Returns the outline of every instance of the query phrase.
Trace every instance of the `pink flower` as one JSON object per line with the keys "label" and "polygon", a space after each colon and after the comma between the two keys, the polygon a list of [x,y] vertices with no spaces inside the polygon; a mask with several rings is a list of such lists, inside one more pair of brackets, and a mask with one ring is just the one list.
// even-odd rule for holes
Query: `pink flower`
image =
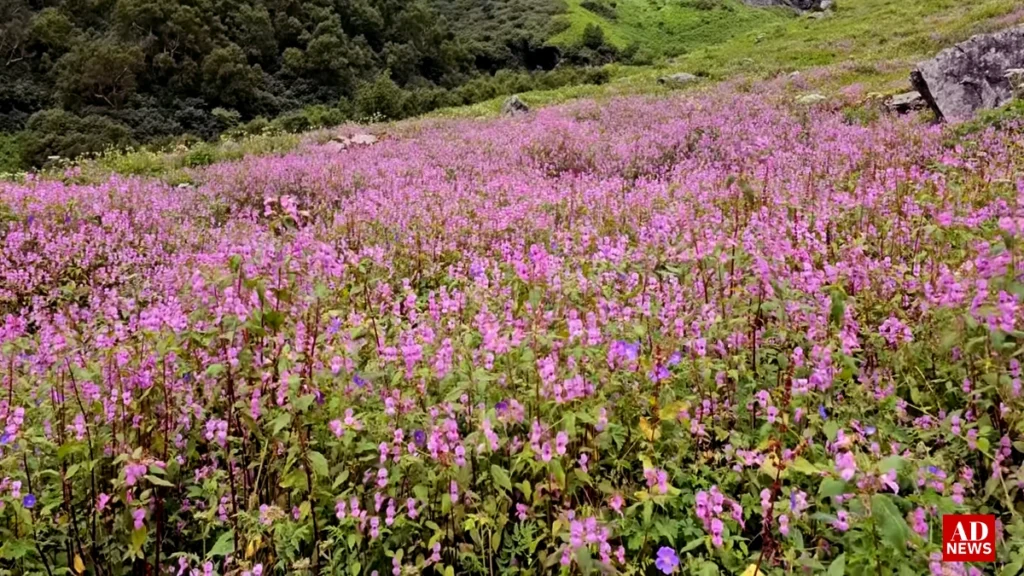
{"label": "pink flower", "polygon": [[140,508],[141,509],[135,509],[132,513],[134,524],[134,529],[139,530],[143,528],[146,515],[145,510]]}

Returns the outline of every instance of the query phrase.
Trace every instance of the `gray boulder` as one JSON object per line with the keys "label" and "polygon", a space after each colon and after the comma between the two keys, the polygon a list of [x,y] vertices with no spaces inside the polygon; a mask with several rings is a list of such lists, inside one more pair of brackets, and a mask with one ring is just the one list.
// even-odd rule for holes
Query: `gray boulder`
{"label": "gray boulder", "polygon": [[835,7],[835,0],[743,0],[748,5],[758,7],[765,7],[780,6],[794,9],[802,11],[823,11]]}
{"label": "gray boulder", "polygon": [[512,116],[520,114],[524,114],[529,112],[529,108],[516,94],[506,99],[501,108],[501,114],[507,116]]}
{"label": "gray boulder", "polygon": [[885,102],[886,108],[893,112],[900,114],[905,114],[914,111],[921,110],[927,107],[927,103],[920,93],[914,91],[894,95]]}
{"label": "gray boulder", "polygon": [[1024,25],[993,34],[977,35],[940,53],[933,59],[920,63],[910,76],[913,85],[939,117],[954,122],[970,119],[978,110],[996,108],[1013,98],[1013,88],[1009,74],[1014,69],[1024,68]]}
{"label": "gray boulder", "polygon": [[815,105],[826,101],[827,97],[821,94],[815,93],[803,95],[796,99],[796,103],[803,105]]}
{"label": "gray boulder", "polygon": [[683,72],[669,75],[658,78],[658,83],[663,85],[676,86],[682,86],[699,81],[698,77],[692,74]]}

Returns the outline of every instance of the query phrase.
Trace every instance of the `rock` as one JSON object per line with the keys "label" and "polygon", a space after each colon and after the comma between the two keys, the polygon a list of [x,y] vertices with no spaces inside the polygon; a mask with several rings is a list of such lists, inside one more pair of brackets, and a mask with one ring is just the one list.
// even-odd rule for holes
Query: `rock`
{"label": "rock", "polygon": [[939,117],[954,122],[970,119],[978,110],[996,108],[1008,102],[1013,96],[1013,88],[1007,74],[1010,70],[1024,68],[1024,25],[1001,32],[975,36],[951,48],[942,51],[933,59],[920,63],[910,75],[913,85]]}
{"label": "rock", "polygon": [[743,0],[748,5],[758,7],[767,7],[778,6],[790,8],[802,11],[824,11],[835,7],[835,0]]}
{"label": "rock", "polygon": [[529,108],[517,95],[513,95],[504,102],[501,109],[501,114],[505,116],[513,116],[519,114],[524,114],[529,112]]}
{"label": "rock", "polygon": [[826,101],[827,97],[823,95],[815,93],[811,93],[799,97],[795,100],[798,104],[807,105],[812,105],[820,103]]}
{"label": "rock", "polygon": [[351,143],[359,145],[370,145],[376,143],[378,140],[377,136],[370,134],[359,134],[352,136],[349,140]]}
{"label": "rock", "polygon": [[330,140],[322,145],[323,149],[330,152],[339,152],[345,150],[347,147],[345,143],[340,141],[334,140]]}
{"label": "rock", "polygon": [[692,74],[683,72],[660,77],[657,83],[664,85],[681,86],[699,81],[699,78]]}
{"label": "rock", "polygon": [[1017,99],[1024,99],[1024,69],[1020,68],[1015,68],[1006,71],[1006,76],[1011,86],[1011,89],[1013,93],[1013,97]]}
{"label": "rock", "polygon": [[899,114],[905,114],[914,111],[923,109],[927,107],[927,103],[920,93],[912,91],[895,95],[889,98],[885,104],[888,109]]}

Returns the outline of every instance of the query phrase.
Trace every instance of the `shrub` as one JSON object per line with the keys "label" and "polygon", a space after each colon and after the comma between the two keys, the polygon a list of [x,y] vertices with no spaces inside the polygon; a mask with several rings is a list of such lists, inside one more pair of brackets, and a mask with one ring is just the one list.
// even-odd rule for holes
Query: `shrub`
{"label": "shrub", "polygon": [[186,167],[193,168],[210,165],[214,163],[217,159],[217,150],[209,143],[202,142],[192,146],[185,155],[183,162]]}
{"label": "shrub", "polygon": [[588,10],[593,13],[603,17],[609,20],[615,20],[617,17],[615,2],[606,2],[602,0],[583,0],[580,4],[581,7]]}
{"label": "shrub", "polygon": [[15,173],[23,169],[22,158],[22,151],[18,136],[13,134],[6,134],[0,133],[0,174],[5,173]]}
{"label": "shrub", "polygon": [[375,80],[360,87],[355,96],[355,111],[358,119],[380,117],[390,120],[400,119],[407,116],[407,109],[408,93],[402,89],[390,78],[390,74],[386,72],[377,76]]}
{"label": "shrub", "polygon": [[80,117],[60,109],[51,109],[36,113],[29,119],[22,137],[22,159],[24,164],[30,166],[41,166],[47,163],[51,157],[74,159],[87,154],[96,154],[113,147],[126,147],[134,144],[130,129],[125,125],[104,116],[94,115]]}

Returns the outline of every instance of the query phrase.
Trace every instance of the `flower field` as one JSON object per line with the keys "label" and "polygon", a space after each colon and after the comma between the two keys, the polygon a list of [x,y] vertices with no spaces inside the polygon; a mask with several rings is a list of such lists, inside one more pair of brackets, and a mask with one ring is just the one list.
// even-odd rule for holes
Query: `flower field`
{"label": "flower field", "polygon": [[[1024,564],[1024,402],[1021,391],[1024,201],[1024,133],[987,131],[959,140],[914,118],[888,118],[858,126],[825,107],[793,106],[780,85],[764,85],[756,95],[729,86],[686,98],[578,102],[510,120],[419,122],[347,151],[315,144],[290,154],[215,165],[195,173],[195,188],[120,177],[90,185],[38,179],[0,187],[0,574],[395,574],[907,574],[1018,574]],[[996,514],[999,561],[971,566],[941,563],[942,513]]]}

